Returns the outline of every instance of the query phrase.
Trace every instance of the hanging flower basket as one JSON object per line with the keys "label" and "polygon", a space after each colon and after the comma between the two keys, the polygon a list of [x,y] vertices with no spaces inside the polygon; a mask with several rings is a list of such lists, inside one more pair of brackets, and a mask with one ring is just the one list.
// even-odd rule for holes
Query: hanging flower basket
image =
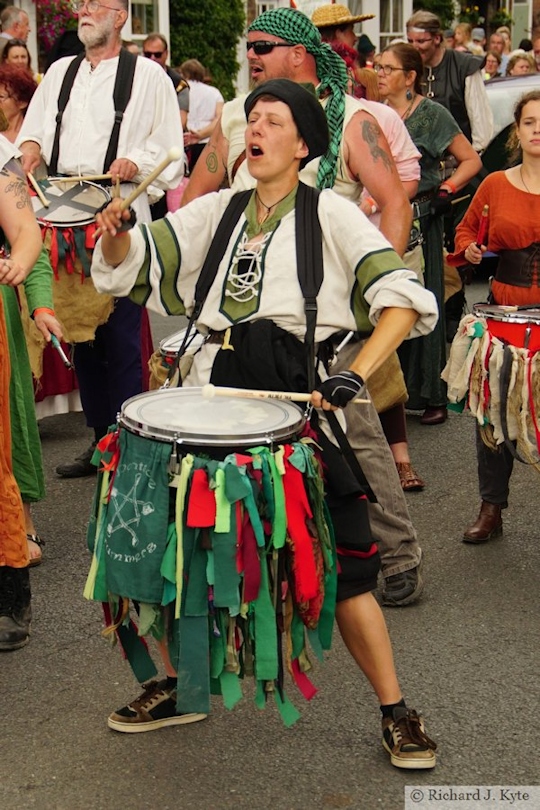
{"label": "hanging flower basket", "polygon": [[48,52],[57,38],[66,30],[75,30],[77,27],[77,17],[70,0],[35,0],[36,5],[37,31],[38,41],[45,52]]}

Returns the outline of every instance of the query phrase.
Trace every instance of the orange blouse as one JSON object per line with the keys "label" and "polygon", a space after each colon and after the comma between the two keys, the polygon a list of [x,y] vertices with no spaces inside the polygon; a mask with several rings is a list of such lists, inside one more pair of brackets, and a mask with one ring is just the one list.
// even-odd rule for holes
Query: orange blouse
{"label": "orange blouse", "polygon": [[[504,170],[489,175],[480,185],[462,221],[457,227],[455,237],[455,253],[448,255],[449,263],[454,266],[467,264],[464,255],[465,249],[477,238],[482,211],[485,205],[489,205],[487,249],[495,253],[503,249],[512,250],[522,249],[536,242],[540,242],[540,195],[531,194],[515,187],[507,178]],[[496,302],[501,305],[524,305],[540,303],[539,277],[533,278],[532,287],[518,287],[493,280],[492,292]]]}

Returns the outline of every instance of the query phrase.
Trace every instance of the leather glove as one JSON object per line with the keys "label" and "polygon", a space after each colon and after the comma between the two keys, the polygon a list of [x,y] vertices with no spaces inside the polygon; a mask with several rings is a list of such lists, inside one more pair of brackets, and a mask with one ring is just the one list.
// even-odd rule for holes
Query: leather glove
{"label": "leather glove", "polygon": [[317,389],[323,396],[326,401],[337,407],[343,408],[349,402],[356,397],[360,390],[364,385],[364,381],[361,376],[352,371],[347,370],[331,376],[319,385]]}
{"label": "leather glove", "polygon": [[439,189],[436,195],[432,200],[430,206],[430,214],[433,216],[441,216],[449,213],[452,209],[452,204],[453,194],[446,189]]}
{"label": "leather glove", "polygon": [[[137,218],[135,210],[130,206],[128,209],[130,216],[128,220],[123,220],[123,223],[121,227],[117,228],[117,233],[124,233],[133,228],[137,222]],[[96,210],[95,214],[100,213],[108,207],[110,200],[101,206]]]}

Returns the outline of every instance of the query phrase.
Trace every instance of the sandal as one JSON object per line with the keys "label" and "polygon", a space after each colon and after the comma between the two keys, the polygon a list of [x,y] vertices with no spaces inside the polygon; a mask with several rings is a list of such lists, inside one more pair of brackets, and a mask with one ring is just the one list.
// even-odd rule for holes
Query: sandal
{"label": "sandal", "polygon": [[26,537],[28,542],[32,542],[36,544],[39,548],[40,552],[39,556],[35,557],[31,557],[29,562],[28,567],[35,567],[41,564],[42,560],[42,554],[41,549],[45,546],[45,542],[39,535],[27,533]]}
{"label": "sandal", "polygon": [[418,475],[413,468],[411,462],[396,462],[396,466],[399,476],[402,488],[405,491],[419,491],[424,489],[425,483]]}

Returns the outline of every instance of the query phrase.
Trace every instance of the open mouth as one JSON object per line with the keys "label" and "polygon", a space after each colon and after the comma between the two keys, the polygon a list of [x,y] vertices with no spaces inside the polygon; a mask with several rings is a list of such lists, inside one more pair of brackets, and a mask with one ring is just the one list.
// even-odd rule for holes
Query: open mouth
{"label": "open mouth", "polygon": [[251,144],[248,149],[248,156],[252,158],[256,158],[260,157],[264,155],[264,152],[261,147],[256,144]]}

